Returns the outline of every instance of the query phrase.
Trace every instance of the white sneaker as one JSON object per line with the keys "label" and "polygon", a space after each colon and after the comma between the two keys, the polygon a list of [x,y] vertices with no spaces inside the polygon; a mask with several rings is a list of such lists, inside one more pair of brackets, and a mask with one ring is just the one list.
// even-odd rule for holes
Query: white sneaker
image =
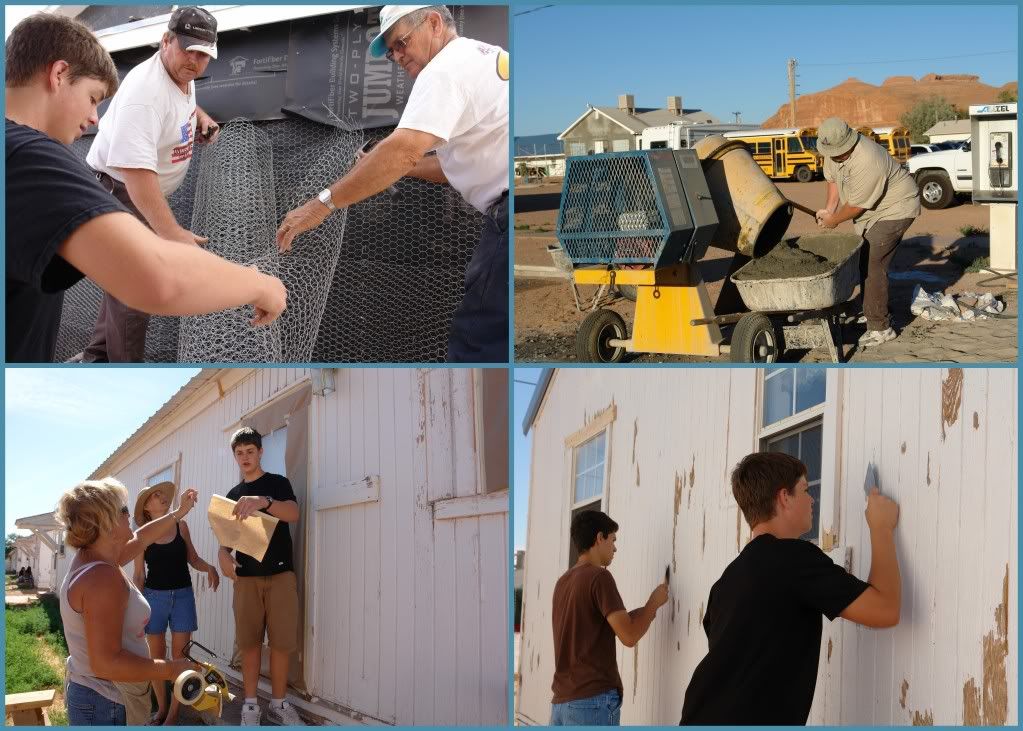
{"label": "white sneaker", "polygon": [[890,341],[894,340],[897,336],[893,328],[890,327],[884,330],[868,330],[858,341],[859,347],[864,348],[877,346]]}
{"label": "white sneaker", "polygon": [[243,702],[241,714],[241,726],[261,726],[261,712],[258,704],[254,705]]}
{"label": "white sneaker", "polygon": [[272,702],[268,708],[268,719],[280,726],[305,726],[307,725],[301,718],[293,706],[285,700],[281,708],[277,708]]}

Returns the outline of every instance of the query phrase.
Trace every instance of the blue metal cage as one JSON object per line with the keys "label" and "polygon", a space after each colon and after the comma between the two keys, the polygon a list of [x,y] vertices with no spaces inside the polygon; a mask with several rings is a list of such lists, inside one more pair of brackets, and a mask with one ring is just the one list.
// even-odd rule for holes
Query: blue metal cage
{"label": "blue metal cage", "polygon": [[561,199],[556,234],[565,252],[574,264],[640,264],[658,267],[694,261],[703,255],[717,226],[718,221],[699,159],[692,150],[655,150],[608,153],[568,158]]}

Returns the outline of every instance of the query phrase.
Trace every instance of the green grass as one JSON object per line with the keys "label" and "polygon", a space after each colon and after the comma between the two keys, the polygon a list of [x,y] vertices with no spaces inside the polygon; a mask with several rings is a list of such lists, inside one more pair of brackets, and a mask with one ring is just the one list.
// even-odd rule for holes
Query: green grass
{"label": "green grass", "polygon": [[47,663],[42,654],[40,643],[47,644],[58,657],[67,657],[68,651],[62,628],[57,597],[47,594],[37,604],[25,607],[7,607],[5,614],[6,636],[6,693],[16,693],[49,688],[60,688],[64,679]]}
{"label": "green grass", "polygon": [[989,232],[987,229],[976,227],[971,224],[960,226],[959,230],[962,236],[966,237],[981,236],[988,236]]}
{"label": "green grass", "polygon": [[990,265],[990,257],[986,256],[975,258],[965,269],[966,272],[978,272],[989,267]]}

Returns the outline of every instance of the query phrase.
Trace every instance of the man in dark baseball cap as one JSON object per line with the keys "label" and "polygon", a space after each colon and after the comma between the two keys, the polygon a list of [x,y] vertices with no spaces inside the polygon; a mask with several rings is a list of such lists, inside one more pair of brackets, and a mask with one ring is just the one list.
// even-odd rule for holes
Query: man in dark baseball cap
{"label": "man in dark baseball cap", "polygon": [[208,54],[212,59],[217,59],[217,21],[212,15],[202,8],[195,6],[180,7],[172,13],[167,29],[177,35],[177,39],[182,49],[186,51],[198,51]]}

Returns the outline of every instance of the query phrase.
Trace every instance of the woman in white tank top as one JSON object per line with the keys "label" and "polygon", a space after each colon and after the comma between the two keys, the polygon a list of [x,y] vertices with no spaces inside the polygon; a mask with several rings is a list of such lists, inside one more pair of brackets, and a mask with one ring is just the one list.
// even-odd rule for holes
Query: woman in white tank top
{"label": "woman in white tank top", "polygon": [[151,660],[143,631],[150,614],[149,605],[121,568],[191,510],[197,500],[197,492],[189,489],[182,495],[180,508],[134,533],[130,530],[127,489],[111,477],[83,482],[60,497],[56,515],[67,531],[67,543],[79,550],[60,589],[60,610],[69,651],[66,669],[66,701],[70,725],[126,725],[125,697],[132,696],[139,706],[149,704],[148,682],[152,680],[174,680],[182,672],[199,667],[188,660]]}

